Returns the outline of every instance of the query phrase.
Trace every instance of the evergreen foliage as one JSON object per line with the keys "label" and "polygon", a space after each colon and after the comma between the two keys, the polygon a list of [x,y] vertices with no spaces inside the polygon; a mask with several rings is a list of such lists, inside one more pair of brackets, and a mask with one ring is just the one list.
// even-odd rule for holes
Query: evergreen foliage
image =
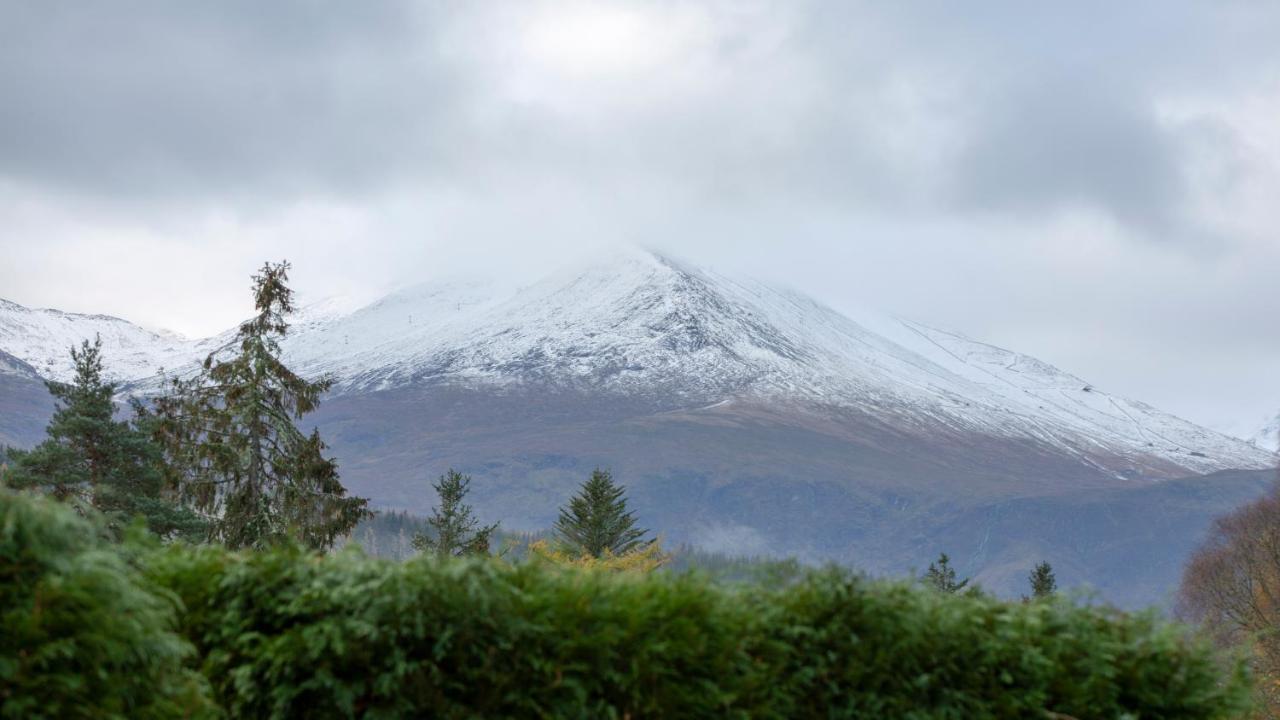
{"label": "evergreen foliage", "polygon": [[716,586],[697,574],[591,572],[482,558],[388,562],[351,552],[324,556],[292,546],[238,553],[216,545],[108,543],[95,521],[47,498],[0,491],[0,718],[197,718],[210,716],[287,718],[498,717],[958,718],[1136,717],[1225,720],[1246,711],[1248,680],[1240,661],[1216,656],[1206,643],[1155,617],[1059,602],[1005,603],[986,596],[940,594],[907,584],[871,582],[837,569],[807,572],[786,585]]}
{"label": "evergreen foliage", "polygon": [[1031,598],[1040,599],[1052,596],[1057,590],[1056,578],[1049,562],[1041,562],[1029,573],[1029,582],[1032,592]]}
{"label": "evergreen foliage", "polygon": [[450,468],[433,486],[440,501],[426,522],[429,530],[414,534],[413,545],[417,550],[431,553],[439,557],[450,557],[466,555],[487,555],[490,549],[491,537],[498,527],[497,523],[481,527],[473,514],[471,506],[463,502],[469,490],[471,478]]}
{"label": "evergreen foliage", "polygon": [[941,553],[936,563],[931,563],[924,577],[925,583],[934,589],[947,594],[956,594],[969,585],[969,578],[958,582],[956,571],[951,567],[949,556],[945,553]]}
{"label": "evergreen foliage", "polygon": [[642,537],[648,531],[636,527],[633,513],[627,509],[624,487],[614,482],[609,471],[597,468],[565,507],[561,508],[554,529],[557,538],[567,549],[578,554],[599,558],[607,552],[617,556],[624,555],[644,544]]}
{"label": "evergreen foliage", "polygon": [[119,385],[104,379],[100,337],[91,344],[87,341],[70,350],[76,371],[73,383],[46,382],[47,387],[56,400],[56,409],[47,429],[47,439],[30,451],[10,450],[12,464],[5,481],[12,487],[38,489],[60,500],[78,500],[108,514],[117,529],[134,517],[142,516],[151,530],[163,537],[197,537],[204,527],[199,516],[180,506],[175,490],[166,482],[160,448],[149,438],[147,412],[135,401],[133,424],[116,420],[114,397]]}
{"label": "evergreen foliage", "polygon": [[102,519],[90,510],[84,518],[66,505],[27,493],[0,488],[0,717],[8,719],[65,718],[114,718],[122,720],[214,716],[204,679],[184,664],[194,653],[190,644],[174,632],[177,608],[170,593],[154,587],[133,566],[122,547],[108,541]]}
{"label": "evergreen foliage", "polygon": [[264,547],[292,540],[312,549],[328,548],[368,514],[365,499],[348,497],[338,477],[336,461],[323,456],[326,448],[317,431],[306,436],[297,426],[297,421],[317,407],[321,396],[331,385],[331,379],[309,381],[292,372],[281,360],[280,341],[289,330],[285,317],[294,310],[292,291],[286,285],[289,263],[267,264],[252,278],[256,315],[241,325],[233,344],[206,357],[201,372],[191,379],[172,379],[170,395],[157,401],[155,430],[186,501],[210,520],[210,538],[233,548]]}
{"label": "evergreen foliage", "polygon": [[695,574],[591,572],[490,559],[380,561],[352,553],[318,557],[288,549],[253,553],[174,546],[149,559],[151,577],[180,596],[185,608],[182,630],[196,646],[217,700],[231,717],[483,717],[970,718],[1232,718],[1243,709],[1249,688],[1239,662],[1223,662],[1203,643],[1150,614],[1128,614],[1063,602],[1009,603],[970,594],[948,595],[905,584],[866,581],[841,570],[810,571],[787,586],[718,586]]}

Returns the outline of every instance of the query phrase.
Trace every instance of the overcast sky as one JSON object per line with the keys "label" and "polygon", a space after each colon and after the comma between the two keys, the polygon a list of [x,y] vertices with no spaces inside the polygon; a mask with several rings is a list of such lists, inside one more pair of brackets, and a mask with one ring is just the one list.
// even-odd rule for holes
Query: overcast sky
{"label": "overcast sky", "polygon": [[265,259],[290,258],[303,294],[371,296],[385,287],[481,268],[532,275],[604,244],[650,244],[725,271],[745,272],[800,288],[836,307],[868,304],[1037,356],[1107,389],[1219,427],[1247,428],[1280,404],[1280,2],[1233,0],[1137,2],[535,2],[78,2],[0,0],[0,296],[28,305],[113,314],[197,336],[224,329],[247,313],[247,275]]}

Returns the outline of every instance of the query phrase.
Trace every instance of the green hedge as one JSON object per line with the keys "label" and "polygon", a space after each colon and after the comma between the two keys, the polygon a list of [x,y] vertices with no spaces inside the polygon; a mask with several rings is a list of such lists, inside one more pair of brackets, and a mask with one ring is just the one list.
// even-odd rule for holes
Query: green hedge
{"label": "green hedge", "polygon": [[904,585],[865,582],[840,571],[818,572],[783,590],[722,588],[693,576],[622,577],[491,562],[378,561],[352,553],[323,559],[291,551],[240,556],[216,548],[175,549],[153,559],[154,579],[177,592],[187,607],[182,629],[205,658],[202,669],[230,714],[243,717],[407,717],[782,717],[1043,718],[1045,710],[1082,718],[1220,718],[1240,712],[1247,685],[1240,669],[1225,673],[1208,648],[1148,615],[1128,615],[1059,603],[1010,604],[982,597],[951,597]]}
{"label": "green hedge", "polygon": [[[182,602],[177,629],[196,649],[188,663],[207,679],[211,696],[230,717],[541,717],[590,718],[692,717],[1047,718],[1049,711],[1079,718],[1227,718],[1242,712],[1249,688],[1240,665],[1224,666],[1207,647],[1147,615],[1129,615],[1060,603],[1007,603],[981,597],[947,597],[907,585],[866,582],[836,570],[813,573],[784,588],[716,585],[694,575],[615,576],[492,561],[380,561],[351,552],[324,558],[296,551],[233,553],[215,547],[171,547],[145,555],[147,579]],[[171,668],[184,651],[172,640],[154,647],[141,641],[125,654]],[[155,601],[152,631],[162,635],[168,618],[163,603]],[[100,562],[128,576],[128,563],[107,555]],[[11,662],[14,645],[6,638],[4,662]],[[22,548],[5,544],[5,563]],[[153,707],[174,709],[168,698]]]}
{"label": "green hedge", "polygon": [[203,678],[182,665],[192,654],[191,645],[173,631],[176,607],[171,594],[155,588],[142,577],[119,546],[108,543],[103,526],[77,516],[71,509],[40,498],[0,489],[0,718],[160,718],[201,716],[212,709]]}

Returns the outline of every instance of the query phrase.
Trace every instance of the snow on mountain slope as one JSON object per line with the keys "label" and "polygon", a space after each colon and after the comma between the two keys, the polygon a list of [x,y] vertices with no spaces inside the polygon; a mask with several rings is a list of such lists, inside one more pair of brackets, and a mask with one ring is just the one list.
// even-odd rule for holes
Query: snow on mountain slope
{"label": "snow on mountain slope", "polygon": [[1266,467],[1275,460],[1271,454],[1136,402],[1113,396],[1041,361],[950,333],[871,312],[848,318],[797,293],[698,270],[644,251],[628,251],[561,273],[515,293],[497,293],[485,286],[427,286],[394,296],[286,343],[287,353],[308,372],[332,372],[346,391],[387,388],[419,381],[496,385],[539,383],[578,389],[684,398],[691,403],[712,403],[729,399],[861,410],[922,428],[939,424],[961,431],[1028,439],[1046,443],[1091,463],[1114,460],[1115,472],[1142,472],[1153,459],[1196,473],[1232,467]]}
{"label": "snow on mountain slope", "polygon": [[[341,394],[439,382],[483,386],[535,385],[592,392],[658,396],[692,407],[731,400],[836,412],[843,410],[869,414],[912,432],[942,427],[955,432],[1029,440],[1049,446],[1119,476],[1266,467],[1275,461],[1271,453],[1096,388],[1039,360],[926,326],[863,310],[848,317],[795,292],[699,270],[646,251],[627,249],[559,273],[517,291],[483,283],[431,283],[392,294],[353,312],[324,308],[306,315],[285,343],[286,355],[306,374],[333,374]],[[113,371],[128,379],[195,360],[221,343],[216,340],[184,342],[150,333],[118,319],[33,310],[7,303],[0,307],[0,346],[54,378],[70,370],[65,347],[96,331],[102,335]]]}
{"label": "snow on mountain slope", "polygon": [[[152,331],[113,316],[70,313],[52,309],[28,308],[0,298],[0,355],[5,351],[14,358],[31,367],[42,377],[67,382],[75,372],[69,349],[87,340],[101,337],[109,378],[123,382],[138,381],[155,375],[161,370],[175,370],[191,365],[212,351],[225,345],[235,336],[234,327],[210,338],[191,339],[166,330]],[[334,298],[301,307],[292,319],[296,333],[307,333],[350,313],[350,303],[343,298]],[[0,360],[0,372],[5,372],[5,363]]]}
{"label": "snow on mountain slope", "polygon": [[84,315],[49,309],[30,309],[0,298],[0,348],[28,364],[43,376],[51,379],[68,380],[75,370],[68,349],[100,335],[110,357],[110,373],[115,378],[130,379],[152,374],[161,366],[170,367],[189,362],[194,355],[196,344],[174,334],[152,332],[122,319],[106,315]]}
{"label": "snow on mountain slope", "polygon": [[1244,439],[1254,445],[1274,452],[1280,450],[1280,412],[1262,423],[1260,427],[1256,426],[1249,432],[1243,435]]}

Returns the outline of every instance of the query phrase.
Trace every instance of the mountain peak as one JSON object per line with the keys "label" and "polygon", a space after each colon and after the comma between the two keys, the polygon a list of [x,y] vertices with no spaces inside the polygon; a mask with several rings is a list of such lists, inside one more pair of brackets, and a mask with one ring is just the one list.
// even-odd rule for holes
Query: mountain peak
{"label": "mountain peak", "polygon": [[617,282],[641,283],[681,275],[701,275],[702,271],[659,249],[635,244],[620,244],[605,247],[587,255],[544,278],[543,282],[555,282],[585,276],[607,276]]}
{"label": "mountain peak", "polygon": [[[672,406],[708,405],[730,400],[767,407],[805,407],[816,413],[864,414],[907,432],[967,433],[1044,444],[1114,470],[1118,476],[1264,466],[1273,459],[1267,452],[1101,390],[1042,361],[933,328],[869,312],[851,319],[801,294],[706,271],[647,247],[616,246],[523,289],[498,291],[484,283],[434,282],[395,292],[357,310],[323,306],[306,311],[283,345],[290,361],[303,373],[335,375],[339,393],[429,385],[461,385],[469,388],[546,387],[586,394],[655,399]],[[0,305],[0,346],[50,379],[65,379],[71,372],[68,347],[100,333],[110,370],[125,380],[149,377],[161,366],[174,370],[207,354],[211,342],[161,336],[117,319],[13,310]]]}

